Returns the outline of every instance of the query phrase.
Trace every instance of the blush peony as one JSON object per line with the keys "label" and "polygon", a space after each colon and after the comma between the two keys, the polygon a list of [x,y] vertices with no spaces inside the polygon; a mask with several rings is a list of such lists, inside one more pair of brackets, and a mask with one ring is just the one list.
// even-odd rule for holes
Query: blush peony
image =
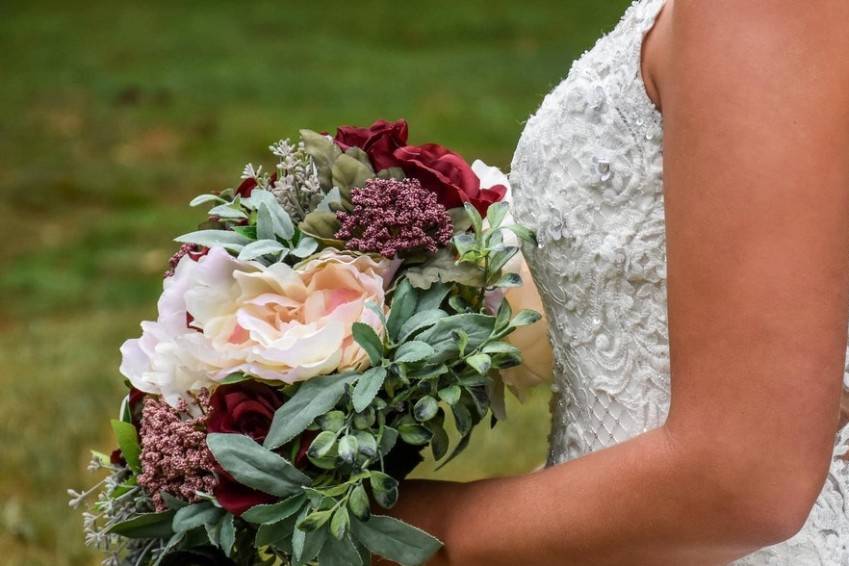
{"label": "blush peony", "polygon": [[368,364],[367,354],[352,338],[352,323],[364,322],[382,334],[381,318],[367,305],[383,310],[385,287],[398,264],[387,260],[377,261],[366,255],[355,256],[326,250],[294,267],[281,263],[265,266],[257,262],[239,261],[221,248],[214,248],[196,263],[187,257],[180,261],[173,277],[169,278],[159,306],[159,321],[143,323],[144,334],[140,339],[128,341],[122,348],[124,359],[121,370],[134,386],[145,392],[164,395],[168,403],[175,404],[190,391],[206,387],[237,371],[270,381],[291,383],[339,371],[364,369]]}

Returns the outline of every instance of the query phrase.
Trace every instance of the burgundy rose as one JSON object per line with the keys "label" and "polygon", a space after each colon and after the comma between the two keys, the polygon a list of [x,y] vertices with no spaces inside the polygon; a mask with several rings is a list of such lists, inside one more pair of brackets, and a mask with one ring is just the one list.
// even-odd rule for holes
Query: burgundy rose
{"label": "burgundy rose", "polygon": [[383,120],[378,120],[366,129],[352,126],[342,126],[337,129],[337,133],[334,139],[335,143],[344,151],[351,147],[357,147],[365,151],[369,157],[376,172],[399,165],[397,161],[393,155],[394,151],[407,144],[408,132],[408,126],[405,120],[390,122]]}
{"label": "burgundy rose", "polygon": [[[251,176],[250,178],[244,179],[240,185],[235,190],[236,194],[244,198],[250,197],[251,194],[258,185],[257,180]],[[268,180],[273,185],[277,178],[277,174],[275,171]]]}
{"label": "burgundy rose", "polygon": [[459,155],[438,144],[425,144],[418,146],[407,146],[399,148],[394,152],[394,156],[407,176],[418,179],[424,188],[436,194],[438,202],[449,209],[463,206],[463,202],[470,202],[481,214],[485,214],[490,205],[502,199],[508,190],[502,184],[481,190],[479,179],[465,160]]}
{"label": "burgundy rose", "polygon": [[[263,442],[268,433],[275,412],[283,403],[283,396],[273,388],[257,381],[245,381],[239,383],[219,386],[210,398],[210,411],[207,423],[207,430],[211,433],[233,433],[247,435],[259,443]],[[239,483],[219,465],[216,470],[220,479],[214,490],[214,494],[223,508],[238,516],[255,505],[275,502],[278,498],[272,495],[250,488]],[[293,463],[298,467],[307,466],[306,447],[302,446]],[[310,433],[304,433],[303,442],[307,447],[312,439],[306,438]]]}

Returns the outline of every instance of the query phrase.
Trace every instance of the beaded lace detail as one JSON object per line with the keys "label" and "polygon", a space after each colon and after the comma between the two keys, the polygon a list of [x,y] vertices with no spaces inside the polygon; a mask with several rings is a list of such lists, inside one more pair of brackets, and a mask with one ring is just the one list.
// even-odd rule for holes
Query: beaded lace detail
{"label": "beaded lace detail", "polygon": [[[642,41],[654,24],[665,0],[636,0],[616,27],[573,64],[567,76],[544,100],[538,111],[528,120],[513,159],[511,178],[516,219],[537,231],[539,246],[524,251],[545,306],[555,361],[550,466],[626,440],[664,423],[670,402],[669,354],[666,309],[666,268],[663,193],[662,117],[648,96],[640,71]],[[786,543],[767,548],[735,563],[739,566],[779,566],[849,565],[849,429],[847,425],[837,434],[833,462],[826,484],[803,530]],[[844,379],[849,386],[849,365]]]}

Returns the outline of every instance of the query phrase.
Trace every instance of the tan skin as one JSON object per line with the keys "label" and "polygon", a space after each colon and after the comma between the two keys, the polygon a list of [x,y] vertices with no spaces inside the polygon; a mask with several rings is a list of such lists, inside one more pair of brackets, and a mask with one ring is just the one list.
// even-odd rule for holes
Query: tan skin
{"label": "tan skin", "polygon": [[839,420],[849,305],[849,33],[849,3],[841,0],[678,0],[667,4],[645,46],[644,67],[649,93],[663,110],[665,134],[664,162],[672,403],[666,425],[621,444],[531,475],[464,483],[408,481],[394,514],[439,536],[447,544],[431,566],[599,565],[720,565],[793,535],[802,525],[823,485]]}

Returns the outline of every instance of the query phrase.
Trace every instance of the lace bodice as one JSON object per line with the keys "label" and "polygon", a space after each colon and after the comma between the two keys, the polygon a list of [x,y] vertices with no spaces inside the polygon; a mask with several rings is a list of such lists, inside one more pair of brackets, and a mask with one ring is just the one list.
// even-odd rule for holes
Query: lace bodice
{"label": "lace bodice", "polygon": [[[545,99],[537,112],[528,121],[513,159],[511,178],[517,220],[536,230],[540,246],[524,251],[546,310],[555,362],[555,379],[549,464],[553,465],[623,441],[664,423],[670,402],[669,354],[666,309],[666,270],[663,195],[662,118],[647,94],[640,70],[642,42],[663,6],[664,0],[636,0],[616,27],[574,63],[567,77]],[[837,434],[834,457],[826,485],[803,530],[791,540],[744,558],[737,565],[830,566],[849,564],[849,426]]]}

